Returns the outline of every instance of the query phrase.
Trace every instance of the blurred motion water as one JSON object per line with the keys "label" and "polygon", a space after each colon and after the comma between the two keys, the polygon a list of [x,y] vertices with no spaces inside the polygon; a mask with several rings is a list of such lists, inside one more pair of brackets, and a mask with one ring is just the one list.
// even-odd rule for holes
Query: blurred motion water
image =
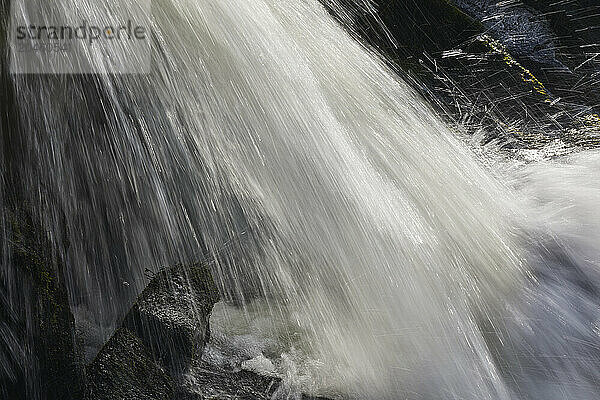
{"label": "blurred motion water", "polygon": [[[397,399],[590,399],[600,394],[597,282],[600,190],[595,180],[599,157],[591,152],[564,164],[541,164],[525,168],[509,165],[502,180],[489,171],[406,83],[391,72],[377,56],[350,37],[316,0],[174,0],[153,2],[153,67],[150,75],[14,75],[18,103],[27,107],[20,116],[23,133],[22,184],[51,229],[50,236],[66,261],[67,287],[91,358],[147,282],[144,274],[161,266],[204,259],[216,260],[214,273],[226,301],[213,316],[216,331],[209,355],[218,358],[237,351],[231,341],[240,336],[246,367],[281,374],[286,379],[280,396],[299,396],[300,391],[340,398]],[[77,6],[94,10],[92,2],[80,1]],[[63,10],[76,17],[78,7]]]}

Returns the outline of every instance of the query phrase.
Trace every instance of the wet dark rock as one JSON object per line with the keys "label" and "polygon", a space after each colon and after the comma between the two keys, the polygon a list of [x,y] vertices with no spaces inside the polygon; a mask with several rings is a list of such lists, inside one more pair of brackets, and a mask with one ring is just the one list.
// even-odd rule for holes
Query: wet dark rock
{"label": "wet dark rock", "polygon": [[176,389],[181,373],[187,370],[194,357],[200,357],[205,345],[209,338],[209,318],[213,305],[218,299],[218,294],[209,270],[207,264],[195,264],[190,266],[179,265],[162,270],[155,274],[125,318],[122,325],[104,346],[87,369],[88,393],[90,400],[110,400],[114,399],[153,400],[174,399]]}
{"label": "wet dark rock", "polygon": [[[367,1],[345,0],[339,1],[321,0],[334,16],[352,25],[351,29],[358,34],[362,40],[397,59],[420,55],[424,51],[431,53],[451,48],[483,32],[482,24],[469,16],[446,0],[376,0],[372,2],[375,13],[370,12]],[[381,28],[381,23],[385,26],[385,30]]]}
{"label": "wet dark rock", "polygon": [[81,399],[84,391],[82,361],[74,335],[74,319],[70,309],[67,292],[60,278],[61,261],[53,252],[44,230],[32,217],[25,204],[16,205],[13,199],[7,202],[3,213],[1,241],[7,245],[2,250],[0,312],[0,397],[14,399]]}
{"label": "wet dark rock", "polygon": [[177,400],[202,400],[207,398],[224,399],[270,400],[280,384],[277,378],[264,377],[248,371],[235,371],[222,368],[215,365],[200,361],[194,366],[193,370],[182,386],[178,389]]}
{"label": "wet dark rock", "polygon": [[213,306],[219,299],[218,293],[207,265],[203,264],[197,264],[190,266],[178,266],[158,272],[140,296],[124,320],[123,325],[138,336],[148,349],[153,358],[166,368],[172,375],[184,372],[190,364],[194,356],[200,355],[209,338],[209,317]]}
{"label": "wet dark rock", "polygon": [[[199,359],[194,365],[187,378],[177,391],[176,400],[201,400],[208,399],[231,400],[270,400],[274,398],[280,398],[276,395],[281,384],[281,379],[274,377],[262,376],[249,371],[221,367]],[[302,395],[302,400],[326,400],[325,398]]]}
{"label": "wet dark rock", "polygon": [[[271,400],[281,386],[281,379],[274,377],[262,376],[249,371],[221,367],[202,360],[202,352],[209,339],[209,317],[213,306],[219,297],[207,264],[196,264],[191,266],[177,266],[160,271],[151,280],[148,286],[142,293],[123,322],[123,327],[119,328],[87,368],[88,392],[90,400],[128,399],[139,400],[187,400],[224,399]],[[303,400],[323,400],[318,398],[303,396]]]}
{"label": "wet dark rock", "polygon": [[175,387],[173,380],[165,370],[154,361],[150,353],[140,338],[126,328],[119,328],[101,350],[94,361],[87,369],[89,400],[115,400],[119,399],[136,400],[169,400],[173,399]]}
{"label": "wet dark rock", "polygon": [[548,86],[554,93],[565,101],[582,104],[591,108],[597,113],[600,107],[600,58],[598,54],[600,50],[600,3],[594,0],[553,1],[532,0],[523,0],[523,3],[536,12],[550,28],[555,48],[556,58],[562,67],[534,64],[529,66]]}
{"label": "wet dark rock", "polygon": [[[506,2],[496,0],[402,1],[374,0],[378,15],[370,12],[363,2],[343,2],[345,12],[331,5],[332,12],[342,20],[351,20],[349,29],[362,41],[380,51],[394,70],[403,76],[451,122],[472,133],[482,133],[484,143],[493,141],[512,154],[523,149],[540,149],[556,144],[575,149],[600,146],[599,89],[600,59],[596,55],[600,41],[599,5],[593,0],[579,0],[568,2],[548,2],[541,0],[521,0]],[[378,22],[383,22],[388,29],[381,29]]]}
{"label": "wet dark rock", "polygon": [[507,48],[524,66],[532,71],[553,93],[557,97],[561,97],[563,101],[576,103],[597,108],[600,101],[599,95],[600,83],[597,77],[600,72],[600,61],[597,56],[600,46],[600,4],[594,0],[582,0],[549,2],[541,0],[525,0],[508,2],[495,0],[452,0],[459,6],[474,17],[482,22],[491,36],[503,43]]}
{"label": "wet dark rock", "polygon": [[556,47],[551,29],[539,12],[526,6],[522,3],[515,1],[510,2],[494,0],[452,0],[456,5],[482,23],[486,29],[487,33],[505,45],[510,53],[517,57],[530,59],[534,62],[554,66],[559,68],[563,65],[556,58]]}
{"label": "wet dark rock", "polygon": [[66,269],[61,255],[56,253],[46,229],[47,224],[39,210],[30,199],[40,196],[36,187],[29,187],[25,184],[23,163],[18,163],[28,149],[24,145],[25,134],[19,123],[19,107],[16,101],[14,82],[9,74],[7,40],[10,0],[0,0],[0,67],[0,145],[2,154],[0,161],[0,398],[15,400],[21,399],[34,400],[81,400],[84,393],[83,364],[74,332],[74,318],[71,311],[64,278]]}

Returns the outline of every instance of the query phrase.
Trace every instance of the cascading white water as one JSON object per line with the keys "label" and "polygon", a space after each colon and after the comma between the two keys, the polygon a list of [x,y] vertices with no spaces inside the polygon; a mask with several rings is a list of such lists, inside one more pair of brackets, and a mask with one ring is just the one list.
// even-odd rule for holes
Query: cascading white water
{"label": "cascading white water", "polygon": [[[202,143],[221,159],[215,161],[235,179],[236,189],[254,201],[272,226],[260,246],[265,255],[251,267],[269,290],[284,298],[274,304],[297,316],[300,326],[312,334],[312,349],[341,382],[340,387],[360,397],[393,398],[412,392],[441,396],[450,391],[461,397],[494,398],[504,395],[495,370],[491,367],[476,323],[521,279],[518,260],[515,256],[506,196],[411,92],[343,32],[316,3],[281,3],[199,7],[209,28],[197,36],[213,38],[200,46],[209,88],[215,88],[216,97],[206,101],[220,106],[206,119],[210,139]],[[253,232],[262,230],[260,221],[250,221]],[[228,13],[235,8],[235,19]]]}
{"label": "cascading white water", "polygon": [[[80,308],[79,319],[111,326],[143,286],[144,269],[209,255],[217,260],[216,274],[227,297],[250,307],[256,319],[285,320],[284,326],[270,328],[279,340],[294,345],[315,363],[317,373],[299,389],[335,397],[378,399],[482,399],[535,398],[535,382],[525,394],[516,389],[528,374],[505,365],[520,354],[505,349],[518,347],[522,333],[513,312],[522,296],[539,302],[549,293],[539,288],[530,263],[545,265],[543,254],[532,249],[524,203],[491,175],[409,87],[342,29],[316,0],[175,0],[154,2],[154,70],[149,76],[16,77],[17,94],[33,106],[22,122],[33,130],[27,162],[38,169],[28,185],[48,190],[46,207],[58,222],[64,213],[71,246],[61,244],[59,231],[54,236],[70,265],[72,302]],[[534,315],[537,306],[530,302],[523,314]],[[580,376],[576,364],[570,364],[570,376]]]}

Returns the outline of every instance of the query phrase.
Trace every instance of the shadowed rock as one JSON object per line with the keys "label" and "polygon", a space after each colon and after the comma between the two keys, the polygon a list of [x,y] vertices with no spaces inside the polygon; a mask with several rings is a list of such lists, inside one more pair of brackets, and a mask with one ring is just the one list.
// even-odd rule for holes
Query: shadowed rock
{"label": "shadowed rock", "polygon": [[[329,0],[322,0],[337,18],[350,23],[350,30],[362,41],[382,53],[393,69],[405,77],[453,123],[460,123],[460,129],[483,135],[483,142],[493,141],[511,153],[523,149],[541,149],[558,139],[569,146],[587,148],[599,146],[598,93],[600,62],[596,55],[600,42],[599,6],[595,0],[558,1],[528,0],[505,2],[494,0],[374,0],[370,2],[378,10],[378,14],[369,13],[364,1],[343,1],[337,6]],[[381,28],[380,21],[387,27]]]}
{"label": "shadowed rock", "polygon": [[137,336],[125,328],[119,328],[99,353],[94,361],[88,368],[87,373],[89,381],[88,387],[90,400],[114,400],[118,399],[139,400],[163,400],[172,399],[174,395],[174,384],[172,379],[158,364],[154,362],[148,350]]}
{"label": "shadowed rock", "polygon": [[140,295],[123,322],[123,326],[115,332],[87,369],[89,400],[129,399],[138,400],[151,400],[174,399],[177,376],[189,367],[193,357],[200,355],[209,337],[209,318],[213,305],[219,298],[208,268],[205,264],[196,264],[191,266],[177,266],[160,271],[152,279],[146,288]]}
{"label": "shadowed rock", "polygon": [[[209,399],[232,400],[267,400],[285,398],[294,398],[280,391],[281,379],[276,377],[264,376],[245,370],[235,370],[218,366],[203,360],[198,360],[194,365],[189,375],[182,385],[177,389],[176,400],[200,400]],[[321,397],[313,397],[302,394],[301,400],[328,400]]]}
{"label": "shadowed rock", "polygon": [[[213,306],[219,297],[207,264],[197,264],[190,266],[177,266],[161,271],[154,276],[148,286],[140,295],[122,325],[102,349],[87,370],[89,400],[129,399],[138,400],[167,400],[235,399],[266,400],[276,396],[281,385],[280,378],[261,376],[252,372],[227,369],[203,361],[201,355],[209,339],[209,319]],[[319,400],[304,395],[302,400]]]}
{"label": "shadowed rock", "polygon": [[206,265],[196,264],[188,267],[178,266],[160,271],[141,294],[123,322],[123,326],[137,335],[148,349],[153,358],[166,368],[171,374],[178,374],[186,370],[195,355],[200,355],[209,338],[209,318],[213,305],[218,301],[219,297],[209,270]]}
{"label": "shadowed rock", "polygon": [[0,242],[5,243],[0,252],[0,349],[0,398],[33,400],[38,399],[80,400],[83,392],[83,369],[74,334],[74,319],[69,307],[67,292],[60,273],[64,266],[59,258],[54,255],[50,243],[42,226],[32,217],[27,205],[23,203],[17,205],[16,199],[12,198],[5,203],[0,218]]}

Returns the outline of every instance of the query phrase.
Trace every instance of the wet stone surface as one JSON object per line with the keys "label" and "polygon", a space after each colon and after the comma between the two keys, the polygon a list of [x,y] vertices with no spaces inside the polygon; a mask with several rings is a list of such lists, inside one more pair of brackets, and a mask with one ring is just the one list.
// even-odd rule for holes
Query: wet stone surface
{"label": "wet stone surface", "polygon": [[200,264],[189,266],[178,266],[159,272],[142,293],[124,320],[123,325],[136,334],[148,348],[152,357],[173,374],[179,374],[186,370],[193,358],[201,353],[209,338],[209,329],[208,320],[213,306],[218,300],[218,293],[207,266]]}
{"label": "wet stone surface", "polygon": [[119,399],[142,400],[162,400],[173,399],[174,393],[174,383],[172,378],[153,360],[147,349],[139,338],[129,330],[122,328],[115,332],[113,336],[100,352],[87,370],[89,396],[90,400],[112,400]]}

